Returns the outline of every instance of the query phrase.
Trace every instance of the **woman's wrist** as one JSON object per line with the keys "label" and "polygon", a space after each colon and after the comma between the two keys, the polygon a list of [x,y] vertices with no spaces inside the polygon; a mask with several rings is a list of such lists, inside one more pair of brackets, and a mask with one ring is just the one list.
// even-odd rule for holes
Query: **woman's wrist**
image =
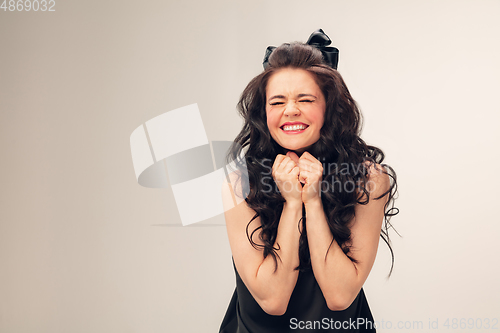
{"label": "woman's wrist", "polygon": [[304,204],[306,211],[309,209],[315,209],[319,208],[323,209],[323,207],[322,202],[320,197],[318,197],[313,199],[306,201],[308,202],[304,202]]}
{"label": "woman's wrist", "polygon": [[298,200],[288,200],[290,201],[285,201],[284,206],[283,208],[285,209],[289,208],[290,209],[302,209],[302,201]]}

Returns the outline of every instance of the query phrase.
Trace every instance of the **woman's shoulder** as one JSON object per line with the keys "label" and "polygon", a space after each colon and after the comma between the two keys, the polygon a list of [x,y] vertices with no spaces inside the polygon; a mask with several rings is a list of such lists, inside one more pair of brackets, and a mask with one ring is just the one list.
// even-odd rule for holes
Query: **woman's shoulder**
{"label": "woman's shoulder", "polygon": [[371,161],[365,161],[364,163],[367,170],[367,180],[365,186],[369,192],[372,197],[377,198],[387,192],[388,192],[391,186],[390,176],[389,176],[388,172],[384,166],[378,163]]}
{"label": "woman's shoulder", "polygon": [[224,178],[222,185],[222,196],[224,208],[225,211],[232,208],[237,206],[244,202],[248,193],[248,183],[246,179],[247,175],[239,170],[231,172],[228,176]]}

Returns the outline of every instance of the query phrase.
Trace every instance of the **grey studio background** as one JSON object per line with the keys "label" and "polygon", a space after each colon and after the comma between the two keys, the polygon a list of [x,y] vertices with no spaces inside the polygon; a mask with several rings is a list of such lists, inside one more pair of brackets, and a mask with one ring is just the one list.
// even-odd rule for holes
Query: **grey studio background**
{"label": "grey studio background", "polygon": [[[331,38],[340,51],[339,69],[364,115],[363,139],[382,148],[398,176],[400,196],[396,204],[402,212],[391,221],[404,238],[391,233],[396,258],[393,276],[387,280],[391,255],[382,241],[376,263],[364,287],[375,319],[387,325],[378,332],[492,332],[484,326],[500,319],[499,252],[498,184],[500,103],[497,96],[500,89],[500,0],[382,1],[56,1],[55,12],[12,12],[0,10],[0,188],[0,332],[217,332],[236,284],[224,225],[182,227],[171,191],[139,187],[133,169],[128,138],[136,127],[161,113],[198,102],[209,140],[233,140],[242,125],[234,107],[247,82],[262,70],[261,62],[267,46],[295,40],[306,41],[311,32],[321,27]],[[471,319],[484,327],[451,327],[454,319]],[[203,223],[225,224],[222,214]]]}

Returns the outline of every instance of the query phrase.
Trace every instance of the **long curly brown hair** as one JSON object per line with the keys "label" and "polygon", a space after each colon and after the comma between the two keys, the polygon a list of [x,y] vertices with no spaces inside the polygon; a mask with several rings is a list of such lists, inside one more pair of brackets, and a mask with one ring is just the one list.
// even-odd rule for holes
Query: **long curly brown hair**
{"label": "long curly brown hair", "polygon": [[[263,250],[264,258],[270,255],[274,258],[277,267],[279,256],[276,251],[275,242],[284,201],[270,173],[272,164],[278,154],[286,154],[286,150],[277,144],[270,134],[266,118],[266,88],[269,78],[279,70],[286,67],[299,68],[312,73],[324,95],[326,103],[324,123],[320,133],[320,139],[308,150],[319,161],[329,167],[324,169],[321,200],[333,238],[352,261],[357,262],[350,254],[351,240],[351,232],[348,225],[355,214],[354,208],[356,204],[366,204],[371,200],[367,185],[369,164],[379,163],[383,168],[382,172],[390,176],[391,180],[389,189],[373,201],[389,195],[384,208],[384,223],[380,235],[390,249],[392,263],[389,277],[392,272],[394,264],[394,255],[389,238],[390,218],[400,212],[394,206],[397,190],[396,173],[390,166],[382,163],[385,157],[383,151],[375,146],[367,145],[360,137],[362,118],[360,111],[338,71],[325,64],[321,53],[317,48],[298,42],[284,44],[274,50],[269,58],[269,65],[263,72],[251,80],[243,92],[238,104],[238,110],[244,121],[243,128],[234,141],[227,155],[227,161],[233,161],[242,166],[239,156],[244,156],[246,172],[242,180],[246,193],[242,193],[246,202],[256,213],[247,226],[247,236],[251,244],[257,249]],[[300,264],[296,269],[304,270],[311,267],[305,224],[307,219],[303,216],[299,252]],[[250,223],[259,216],[262,225],[253,230],[249,230]],[[253,236],[257,234],[263,245],[253,242]]]}

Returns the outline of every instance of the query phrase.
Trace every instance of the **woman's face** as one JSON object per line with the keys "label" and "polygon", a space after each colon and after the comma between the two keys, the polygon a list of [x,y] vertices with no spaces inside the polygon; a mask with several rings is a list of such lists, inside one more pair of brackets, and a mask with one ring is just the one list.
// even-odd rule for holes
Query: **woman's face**
{"label": "woman's face", "polygon": [[313,75],[306,70],[294,68],[285,68],[276,72],[269,78],[266,90],[266,105],[267,125],[271,135],[276,142],[283,148],[294,151],[300,155],[320,139],[320,131],[323,125],[326,105],[324,96]]}

